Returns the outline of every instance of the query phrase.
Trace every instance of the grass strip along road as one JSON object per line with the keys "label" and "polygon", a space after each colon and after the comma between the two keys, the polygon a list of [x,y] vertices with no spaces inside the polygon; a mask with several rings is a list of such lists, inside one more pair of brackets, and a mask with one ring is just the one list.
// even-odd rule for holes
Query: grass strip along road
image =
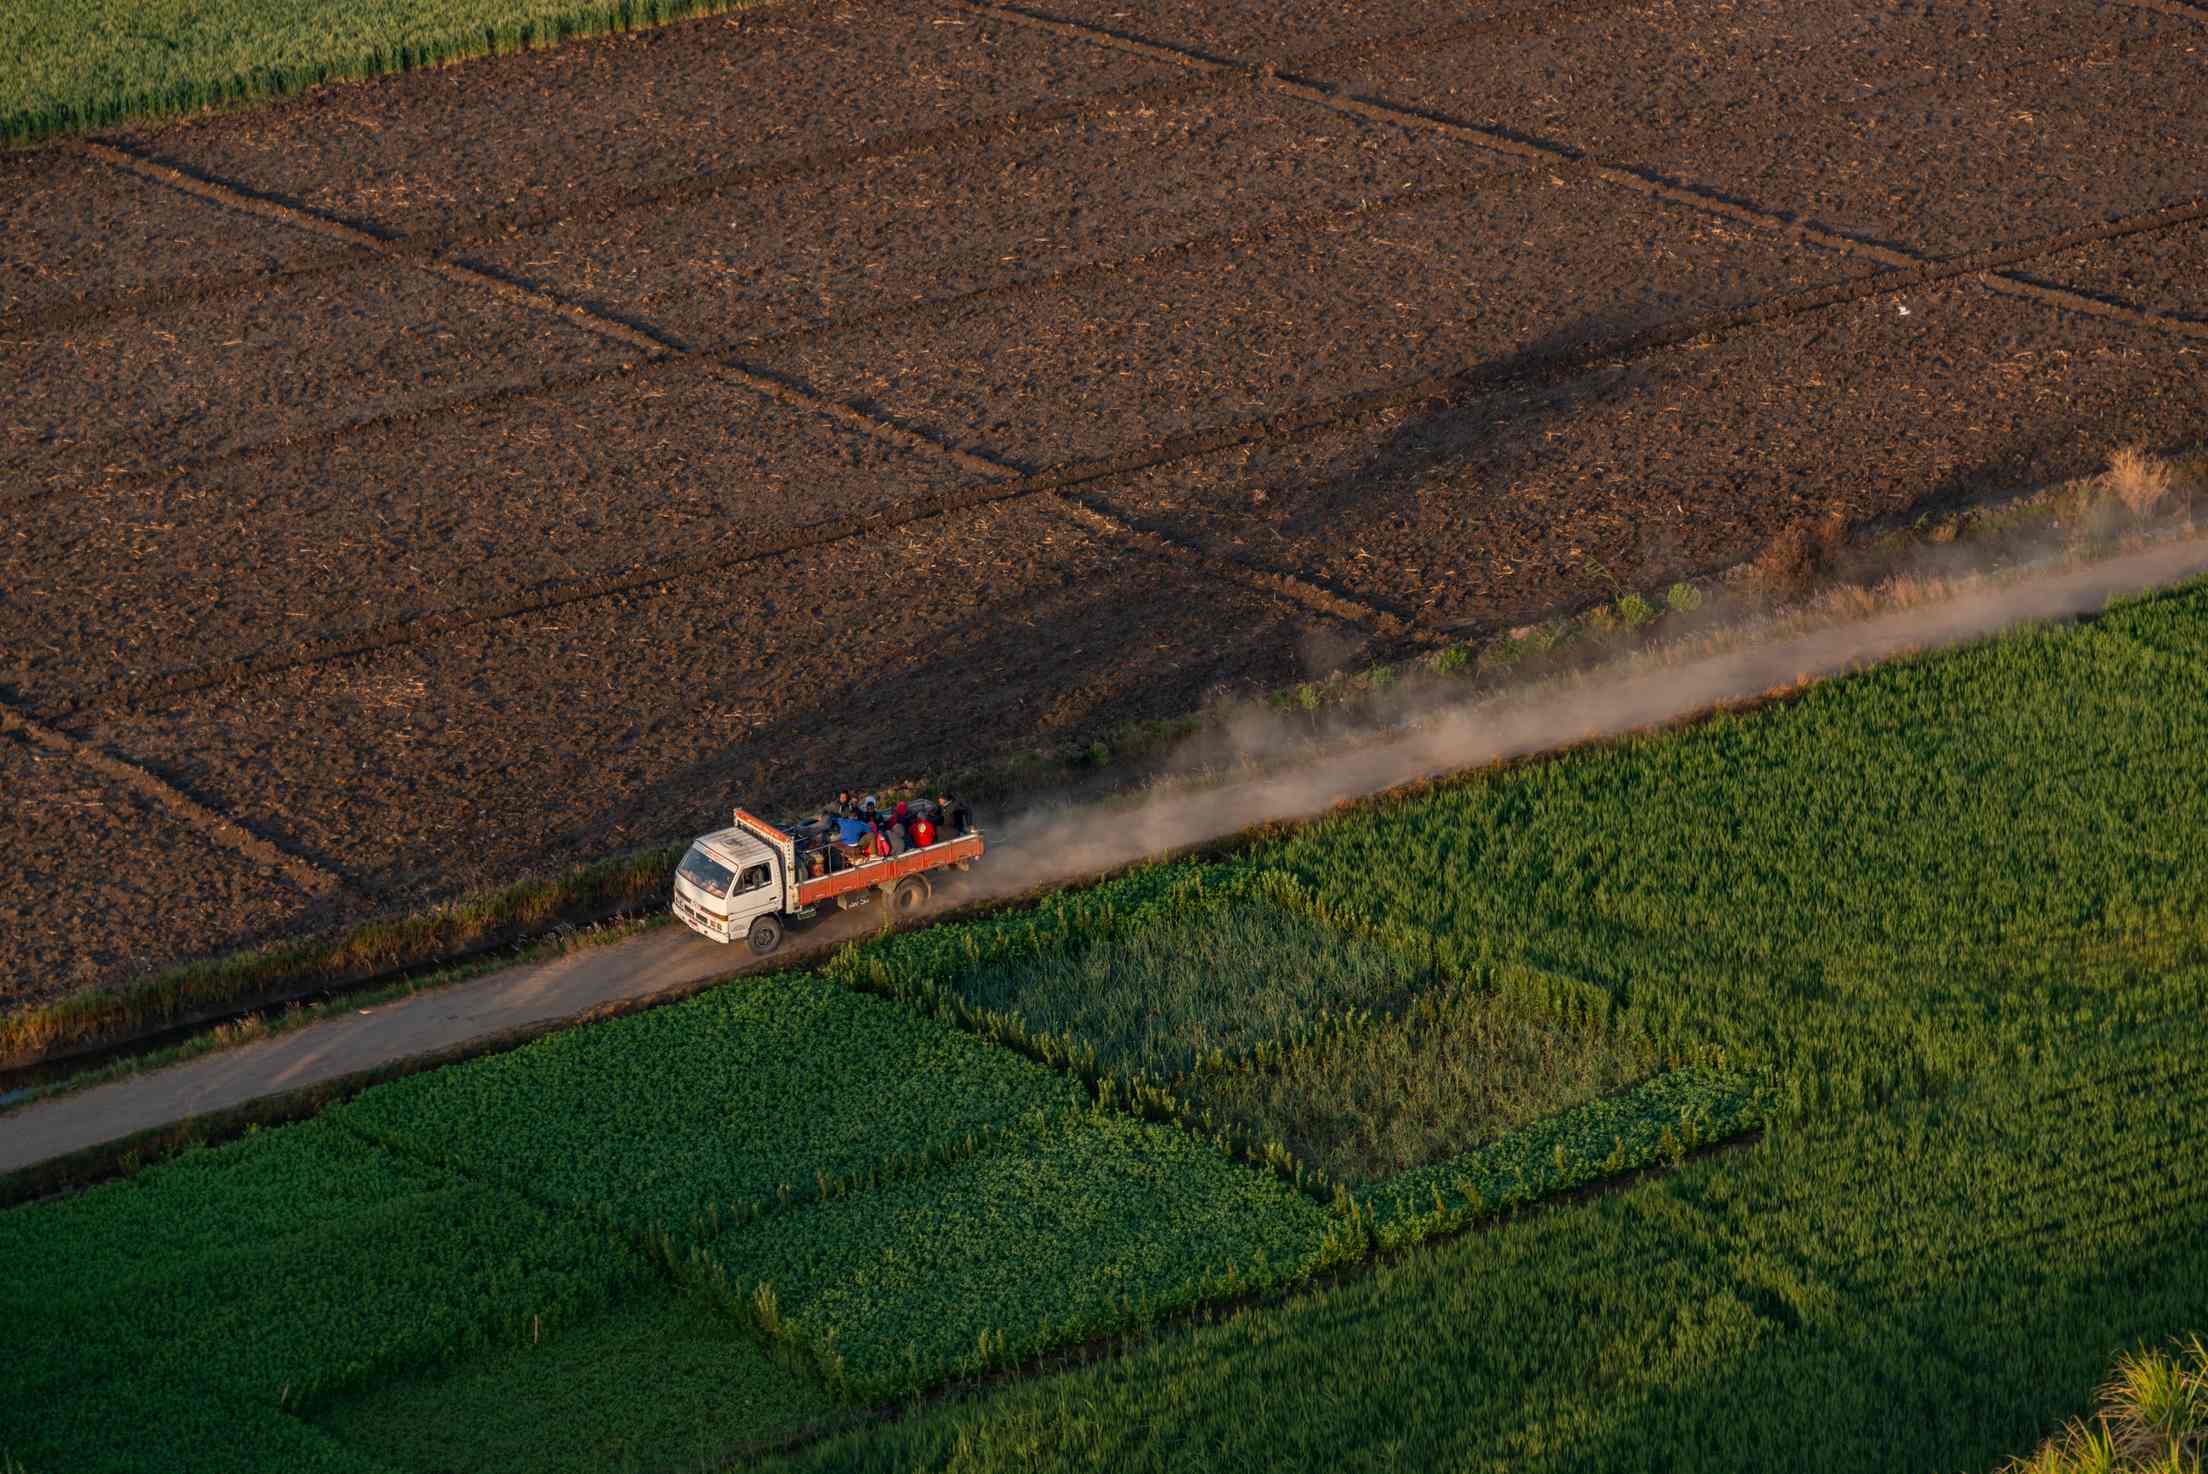
{"label": "grass strip along road", "polygon": [[[75,1196],[0,1212],[0,1310],[16,1333],[0,1401],[0,1453],[27,1468],[430,1470],[470,1459],[436,1430],[483,1428],[510,1468],[653,1467],[763,1456],[805,1468],[1990,1468],[2082,1412],[2113,1355],[2208,1322],[2208,912],[2208,707],[2208,586],[2197,583],[2097,615],[1835,680],[1761,709],[1407,792],[1291,830],[1224,861],[1165,863],[1019,910],[858,945],[812,977],[777,975],[369,1091],[309,1124],[266,1131]],[[1002,1383],[954,1381],[1215,1301],[1224,1308],[1085,1361]],[[1445,1142],[1400,1127],[1436,1111],[1464,1134]],[[1752,1145],[1697,1153],[1760,1123]]]}

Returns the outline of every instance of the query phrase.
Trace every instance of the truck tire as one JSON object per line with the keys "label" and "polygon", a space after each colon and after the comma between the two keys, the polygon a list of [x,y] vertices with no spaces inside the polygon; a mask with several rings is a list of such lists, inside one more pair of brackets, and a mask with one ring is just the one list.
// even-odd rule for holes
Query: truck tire
{"label": "truck tire", "polygon": [[770,914],[760,916],[753,922],[748,935],[749,948],[754,955],[763,957],[772,953],[779,947],[784,935],[783,925],[777,917]]}
{"label": "truck tire", "polygon": [[899,917],[908,917],[916,914],[922,910],[930,897],[931,888],[924,877],[915,875],[904,878],[898,882],[891,896],[893,914]]}

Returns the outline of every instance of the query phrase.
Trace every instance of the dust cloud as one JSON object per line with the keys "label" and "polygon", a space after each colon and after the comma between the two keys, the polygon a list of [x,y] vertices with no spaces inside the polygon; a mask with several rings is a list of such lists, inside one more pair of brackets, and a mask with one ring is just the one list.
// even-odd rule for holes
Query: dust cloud
{"label": "dust cloud", "polygon": [[1319,727],[1295,714],[1251,708],[1190,742],[1202,752],[1179,766],[1183,772],[1133,796],[1030,808],[990,827],[992,857],[962,890],[968,895],[1001,896],[1104,872],[1271,822],[1298,819],[1403,784],[1685,719],[1719,706],[1853,670],[1903,654],[1955,646],[2018,624],[2096,612],[2112,599],[2208,572],[2208,538],[2187,537],[2085,565],[2012,577],[1953,576],[1935,585],[1918,579],[1902,606],[1806,629],[1734,627],[1731,640],[1688,641],[1683,650],[1653,651],[1525,689],[1448,701],[1440,679],[1401,691],[1390,713],[1366,716],[1364,729]]}

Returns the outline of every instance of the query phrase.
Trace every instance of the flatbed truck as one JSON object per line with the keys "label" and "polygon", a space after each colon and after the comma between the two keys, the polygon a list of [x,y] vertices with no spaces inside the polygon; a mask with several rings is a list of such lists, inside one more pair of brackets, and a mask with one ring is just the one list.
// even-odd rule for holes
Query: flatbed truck
{"label": "flatbed truck", "polygon": [[724,945],[743,939],[756,956],[775,952],[791,925],[813,918],[824,907],[847,909],[881,899],[898,917],[918,913],[933,896],[931,873],[948,868],[964,871],[981,858],[987,845],[978,829],[891,856],[847,856],[841,866],[812,874],[811,859],[828,854],[828,847],[808,849],[801,858],[798,835],[736,807],[730,827],[698,837],[685,854],[674,877],[672,912],[695,932]]}

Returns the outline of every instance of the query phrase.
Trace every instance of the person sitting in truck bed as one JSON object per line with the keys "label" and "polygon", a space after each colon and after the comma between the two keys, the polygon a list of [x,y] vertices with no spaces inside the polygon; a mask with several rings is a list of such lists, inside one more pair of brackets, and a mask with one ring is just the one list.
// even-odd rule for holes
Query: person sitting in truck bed
{"label": "person sitting in truck bed", "polygon": [[925,813],[916,813],[908,819],[906,828],[912,845],[916,848],[925,848],[935,843],[937,839],[936,828],[931,818]]}
{"label": "person sitting in truck bed", "polygon": [[941,813],[941,826],[946,838],[958,838],[972,832],[973,826],[971,813],[963,801],[953,801],[948,795],[938,795],[937,804]]}
{"label": "person sitting in truck bed", "polygon": [[856,818],[843,818],[836,821],[835,851],[843,869],[872,860],[872,827],[864,821]]}

